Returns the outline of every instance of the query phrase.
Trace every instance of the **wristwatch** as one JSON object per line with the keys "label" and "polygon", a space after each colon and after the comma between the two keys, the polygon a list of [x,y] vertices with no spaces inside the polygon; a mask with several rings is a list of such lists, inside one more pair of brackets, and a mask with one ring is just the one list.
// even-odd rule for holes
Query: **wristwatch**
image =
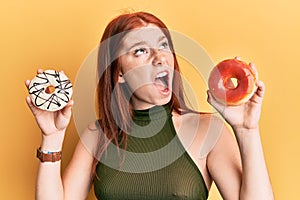
{"label": "wristwatch", "polygon": [[40,149],[42,148],[38,148],[37,151],[37,153],[36,157],[42,162],[55,162],[61,160],[62,151],[61,153],[61,151],[57,152],[44,151]]}

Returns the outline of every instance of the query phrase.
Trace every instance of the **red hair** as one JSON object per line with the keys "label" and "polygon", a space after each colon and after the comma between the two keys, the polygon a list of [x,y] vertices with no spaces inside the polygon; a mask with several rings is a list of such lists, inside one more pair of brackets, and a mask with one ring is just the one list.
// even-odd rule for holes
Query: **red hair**
{"label": "red hair", "polygon": [[123,14],[112,20],[107,26],[103,34],[100,45],[98,55],[98,71],[99,81],[97,91],[98,89],[98,102],[99,120],[100,126],[106,138],[100,142],[99,148],[100,156],[105,150],[109,142],[113,142],[118,146],[125,149],[126,148],[127,138],[126,130],[129,130],[130,125],[129,123],[132,113],[132,106],[129,104],[130,100],[130,92],[126,84],[118,84],[118,78],[121,67],[117,57],[118,51],[123,38],[130,30],[143,27],[149,24],[153,24],[160,28],[168,40],[170,48],[173,54],[174,60],[174,68],[173,91],[170,103],[171,108],[178,113],[185,111],[191,111],[186,105],[184,101],[184,97],[182,81],[180,75],[179,67],[174,50],[173,44],[170,33],[165,24],[155,16],[149,13],[143,12],[137,12],[135,13]]}

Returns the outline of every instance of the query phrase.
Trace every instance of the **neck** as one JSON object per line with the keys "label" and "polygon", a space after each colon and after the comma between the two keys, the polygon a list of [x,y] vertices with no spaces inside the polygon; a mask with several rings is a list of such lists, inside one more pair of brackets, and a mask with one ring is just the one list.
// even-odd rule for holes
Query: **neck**
{"label": "neck", "polygon": [[133,113],[133,117],[134,121],[148,121],[155,120],[159,119],[160,120],[164,118],[168,118],[168,116],[170,116],[172,112],[171,109],[170,105],[169,103],[164,105],[158,106],[152,106],[151,108],[139,110],[134,110]]}

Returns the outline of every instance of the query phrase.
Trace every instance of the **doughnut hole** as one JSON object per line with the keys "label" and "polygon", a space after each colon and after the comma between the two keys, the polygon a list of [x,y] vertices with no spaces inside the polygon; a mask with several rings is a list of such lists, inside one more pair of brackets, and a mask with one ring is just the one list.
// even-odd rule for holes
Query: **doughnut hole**
{"label": "doughnut hole", "polygon": [[55,89],[55,87],[51,85],[49,86],[45,89],[45,91],[47,94],[51,94],[54,93]]}
{"label": "doughnut hole", "polygon": [[227,89],[234,89],[238,87],[239,83],[237,78],[233,77],[229,78],[225,81],[225,84],[224,84]]}

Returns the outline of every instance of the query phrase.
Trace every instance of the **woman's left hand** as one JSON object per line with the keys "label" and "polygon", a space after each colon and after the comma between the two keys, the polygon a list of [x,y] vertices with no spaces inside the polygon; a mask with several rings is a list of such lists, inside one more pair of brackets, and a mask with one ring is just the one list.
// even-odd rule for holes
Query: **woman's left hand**
{"label": "woman's left hand", "polygon": [[[242,128],[245,129],[254,129],[258,128],[258,124],[260,116],[261,108],[265,90],[264,82],[257,80],[256,84],[257,88],[255,92],[251,98],[245,103],[240,105],[234,106],[230,106],[224,105],[219,102],[214,98],[209,90],[207,91],[208,95],[208,99],[207,100],[222,116],[231,126],[234,129]],[[255,69],[255,66],[251,63],[250,62],[251,67]]]}

